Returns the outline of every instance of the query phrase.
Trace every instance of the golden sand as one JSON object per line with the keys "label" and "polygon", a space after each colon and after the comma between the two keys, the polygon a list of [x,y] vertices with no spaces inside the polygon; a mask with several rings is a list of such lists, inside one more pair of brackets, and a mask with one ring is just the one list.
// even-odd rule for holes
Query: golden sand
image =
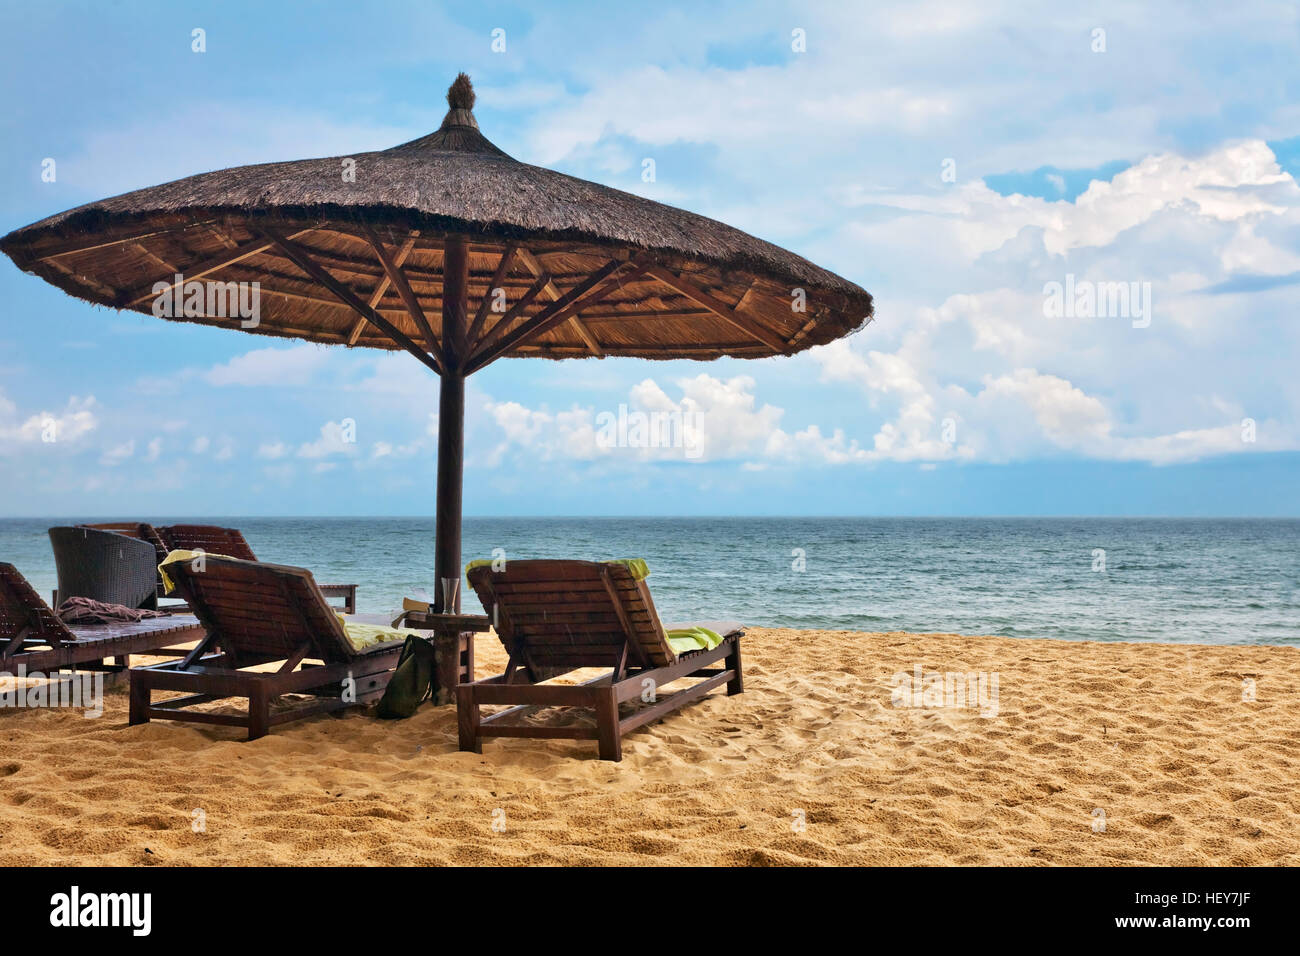
{"label": "golden sand", "polygon": [[[361,711],[309,718],[249,744],[233,729],[163,722],[128,728],[125,691],[110,691],[102,719],[86,720],[79,711],[0,712],[0,864],[1178,864],[1300,864],[1300,651],[1294,648],[1055,642],[985,637],[753,629],[745,639],[746,694],[711,698],[626,737],[622,764],[597,761],[594,742],[487,740],[482,755],[456,752],[455,708],[426,706],[409,721],[380,721]],[[998,715],[961,708],[902,708],[891,703],[892,674],[926,670],[998,674]],[[480,676],[500,670],[504,655],[491,637],[479,639]],[[203,810],[206,832],[193,832],[194,810]]]}

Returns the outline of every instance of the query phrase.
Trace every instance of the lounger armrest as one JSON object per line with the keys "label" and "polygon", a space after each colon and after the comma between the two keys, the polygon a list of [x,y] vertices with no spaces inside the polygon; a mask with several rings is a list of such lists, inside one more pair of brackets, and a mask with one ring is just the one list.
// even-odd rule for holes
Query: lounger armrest
{"label": "lounger armrest", "polygon": [[326,597],[341,597],[345,599],[343,608],[345,614],[356,614],[356,595],[358,584],[318,584],[319,591]]}

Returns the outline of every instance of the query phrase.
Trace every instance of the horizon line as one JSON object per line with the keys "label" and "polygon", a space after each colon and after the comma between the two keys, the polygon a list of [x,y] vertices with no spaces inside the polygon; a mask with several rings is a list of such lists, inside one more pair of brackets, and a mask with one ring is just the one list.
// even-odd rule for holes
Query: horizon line
{"label": "horizon line", "polygon": [[[1099,519],[1112,520],[1298,520],[1300,514],[1053,514],[679,514],[518,514],[504,515],[494,514],[464,515],[463,520],[803,520],[873,519],[878,520],[1040,520],[1044,519],[1065,520]],[[214,514],[180,513],[163,517],[201,518],[209,520],[407,520],[432,521],[436,518],[431,514]],[[18,515],[0,516],[0,521],[119,520],[144,520],[117,516],[108,519],[103,515]]]}

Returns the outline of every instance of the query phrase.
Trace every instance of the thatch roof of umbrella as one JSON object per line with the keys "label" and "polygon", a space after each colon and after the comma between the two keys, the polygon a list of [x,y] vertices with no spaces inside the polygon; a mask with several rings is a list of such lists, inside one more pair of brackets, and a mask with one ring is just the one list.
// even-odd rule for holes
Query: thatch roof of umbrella
{"label": "thatch roof of umbrella", "polygon": [[[510,320],[517,326],[610,262],[620,262],[616,288],[572,318],[515,345],[504,354],[556,357],[633,356],[654,359],[791,354],[855,331],[872,315],[872,299],[862,288],[792,253],[706,217],[526,163],[505,155],[482,135],[470,110],[475,97],[467,81],[458,81],[447,94],[451,107],[439,131],[388,150],[322,159],[253,165],[206,173],[77,207],[15,231],[0,242],[15,263],[77,297],[104,305],[150,313],[155,283],[173,277],[261,283],[261,324],[251,332],[336,344],[401,348],[387,333],[365,321],[299,269],[259,231],[265,225],[279,226],[334,276],[367,299],[385,285],[372,307],[411,340],[423,335],[371,248],[367,226],[402,260],[409,285],[439,335],[443,237],[459,234],[469,242],[469,297],[478,302],[494,278],[513,303],[546,272],[552,281]],[[792,310],[795,288],[804,290],[806,312]],[[488,313],[478,331],[492,331],[500,315]],[[496,275],[503,253],[516,248],[503,275]],[[355,181],[343,178],[344,160],[354,162]],[[652,267],[638,274],[639,255]]]}
{"label": "thatch roof of umbrella", "polygon": [[[448,92],[449,111],[437,132],[386,150],[320,159],[254,165],[210,172],[91,203],[36,222],[0,238],[0,247],[21,268],[88,302],[151,314],[158,295],[184,281],[260,284],[258,325],[222,314],[176,315],[172,319],[322,343],[407,350],[442,376],[439,482],[439,569],[459,568],[461,433],[449,440],[450,424],[463,423],[463,378],[501,357],[754,358],[792,354],[856,331],[872,317],[872,298],[864,289],[792,253],[706,217],[516,160],[493,145],[478,129],[470,80],[462,73]],[[455,549],[443,552],[444,524],[454,520]]]}

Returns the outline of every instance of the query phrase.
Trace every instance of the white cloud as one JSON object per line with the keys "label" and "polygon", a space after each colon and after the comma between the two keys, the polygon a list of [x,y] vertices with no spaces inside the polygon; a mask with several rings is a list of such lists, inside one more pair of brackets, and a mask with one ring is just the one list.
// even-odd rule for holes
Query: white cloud
{"label": "white cloud", "polygon": [[128,440],[106,450],[100,459],[100,463],[107,467],[117,466],[133,456],[135,448],[135,440]]}
{"label": "white cloud", "polygon": [[[1128,435],[1104,402],[1062,377],[1022,367],[997,375],[985,375],[978,389],[970,392],[958,386],[943,386],[902,371],[906,366],[901,357],[872,352],[863,357],[849,351],[847,343],[836,343],[820,351],[827,380],[856,380],[865,390],[902,394],[895,420],[881,425],[870,452],[859,450],[837,433],[829,442],[814,429],[797,434],[810,447],[819,447],[825,460],[862,461],[882,460],[931,462],[954,458],[1003,462],[1066,452],[1099,459],[1144,461],[1159,465],[1198,460],[1211,455],[1300,448],[1296,427],[1271,420],[1257,424],[1255,437],[1243,440],[1244,416],[1216,396],[1206,401],[1208,413],[1218,419],[1216,424],[1148,435]],[[772,447],[779,453],[788,453],[793,443],[784,437]],[[942,402],[945,421],[936,422],[935,408]],[[953,441],[942,440],[944,423],[951,428]]]}
{"label": "white cloud", "polygon": [[73,444],[96,429],[100,423],[96,413],[97,403],[93,396],[80,397],[71,396],[61,413],[42,410],[21,421],[17,405],[0,392],[0,454],[5,445],[15,442],[43,442],[55,444]]}
{"label": "white cloud", "polygon": [[[882,424],[874,437],[872,452],[856,455],[858,460],[936,460],[973,457],[973,450],[967,444],[942,440],[942,425],[937,410],[939,400],[906,355],[870,350],[864,355],[854,350],[848,340],[839,340],[814,352],[814,358],[821,364],[824,381],[853,383],[864,389],[895,400],[898,408],[896,420]],[[806,442],[815,442],[821,436],[807,436]]]}
{"label": "white cloud", "polygon": [[[932,266],[915,278],[927,290],[960,287],[936,306],[893,300],[866,333],[810,352],[825,382],[855,384],[885,421],[877,427],[868,458],[937,461],[946,458],[1005,461],[1060,454],[1164,464],[1214,455],[1300,448],[1300,390],[1279,384],[1293,378],[1287,358],[1300,351],[1300,333],[1285,318],[1294,287],[1284,284],[1300,267],[1300,190],[1262,141],[1230,143],[1196,158],[1165,154],[1144,159],[1106,183],[1096,182],[1073,202],[999,195],[978,182],[931,195],[871,194],[870,204],[904,210],[902,218],[872,219],[845,233],[869,249],[903,249],[903,255]],[[1152,294],[1148,328],[1123,316],[1047,318],[1043,287],[1068,275],[1080,283],[1148,283]],[[1271,291],[1208,295],[1206,289],[1230,287],[1240,277],[1277,276],[1283,283]],[[1242,419],[1259,418],[1258,441],[1241,441]],[[945,421],[955,440],[942,441]]]}
{"label": "white cloud", "polygon": [[253,350],[210,369],[203,376],[209,384],[219,386],[300,386],[308,384],[319,369],[326,364],[328,357],[325,347],[309,344],[305,344],[286,348],[269,347]]}
{"label": "white cloud", "polygon": [[438,377],[411,356],[403,352],[384,352],[365,356],[373,371],[370,375],[349,386],[349,390],[372,395],[386,404],[390,411],[407,408],[424,409],[437,405],[439,388]]}
{"label": "white cloud", "polygon": [[962,253],[970,259],[999,248],[1027,227],[1040,229],[1044,251],[1057,256],[1079,247],[1099,247],[1111,244],[1120,234],[1152,219],[1160,211],[1182,208],[1198,216],[1222,222],[1236,222],[1264,214],[1279,215],[1297,204],[1300,192],[1294,180],[1280,168],[1267,144],[1256,139],[1224,146],[1198,158],[1169,153],[1150,156],[1114,176],[1110,182],[1095,180],[1074,201],[995,193],[981,179],[960,184],[940,192],[913,194],[858,188],[847,198],[854,205],[887,207],[909,213],[943,217]]}
{"label": "white cloud", "polygon": [[395,444],[390,441],[379,440],[373,443],[371,447],[370,461],[378,461],[384,459],[405,459],[420,455],[428,455],[432,452],[435,442],[431,441],[429,435],[436,440],[436,415],[431,415],[429,425],[424,436],[418,437],[409,442]]}
{"label": "white cloud", "polygon": [[795,461],[823,462],[829,464],[843,464],[868,461],[871,456],[854,441],[847,440],[842,429],[835,429],[830,436],[824,436],[817,425],[811,425],[790,435],[778,429],[772,432],[766,444],[765,453],[771,457]]}
{"label": "white cloud", "polygon": [[1079,452],[1098,459],[1137,460],[1162,465],[1190,461],[1226,453],[1300,448],[1295,437],[1271,422],[1264,428],[1257,427],[1250,441],[1242,437],[1247,433],[1241,415],[1209,427],[1182,429],[1172,433],[1147,436],[1123,436],[1104,403],[1063,379],[1028,369],[1019,369],[1008,375],[987,378],[974,403],[995,407],[1004,400],[1022,404],[1031,413],[1043,437],[1062,450]]}
{"label": "white cloud", "polygon": [[631,404],[646,411],[697,416],[699,427],[700,460],[734,459],[764,446],[778,430],[783,410],[769,404],[759,405],[753,392],[755,381],[750,376],[738,376],[724,380],[702,373],[692,378],[678,379],[675,384],[682,390],[682,399],[673,401],[653,379],[645,379],[630,391]]}
{"label": "white cloud", "polygon": [[525,448],[543,459],[623,461],[637,463],[652,460],[696,462],[751,459],[743,464],[761,467],[761,459],[838,465],[870,458],[838,428],[827,436],[814,424],[790,435],[779,426],[785,411],[770,404],[760,404],[753,393],[755,381],[746,375],[723,380],[704,373],[674,382],[682,397],[674,400],[655,379],[647,378],[630,388],[627,401],[611,408],[578,407],[555,413],[542,409],[531,409],[517,402],[488,403],[487,409],[505,437],[489,458],[490,463],[500,462],[511,448]]}
{"label": "white cloud", "polygon": [[354,429],[343,422],[330,421],[321,426],[319,439],[301,444],[296,452],[299,458],[319,459],[334,455],[355,456],[358,452]]}
{"label": "white cloud", "polygon": [[532,410],[516,402],[489,402],[485,409],[504,434],[504,439],[488,457],[489,463],[499,463],[511,445],[530,449],[546,460],[557,458],[576,460],[589,460],[599,456],[605,451],[597,445],[593,410],[575,407],[567,411],[552,413],[544,409]]}

